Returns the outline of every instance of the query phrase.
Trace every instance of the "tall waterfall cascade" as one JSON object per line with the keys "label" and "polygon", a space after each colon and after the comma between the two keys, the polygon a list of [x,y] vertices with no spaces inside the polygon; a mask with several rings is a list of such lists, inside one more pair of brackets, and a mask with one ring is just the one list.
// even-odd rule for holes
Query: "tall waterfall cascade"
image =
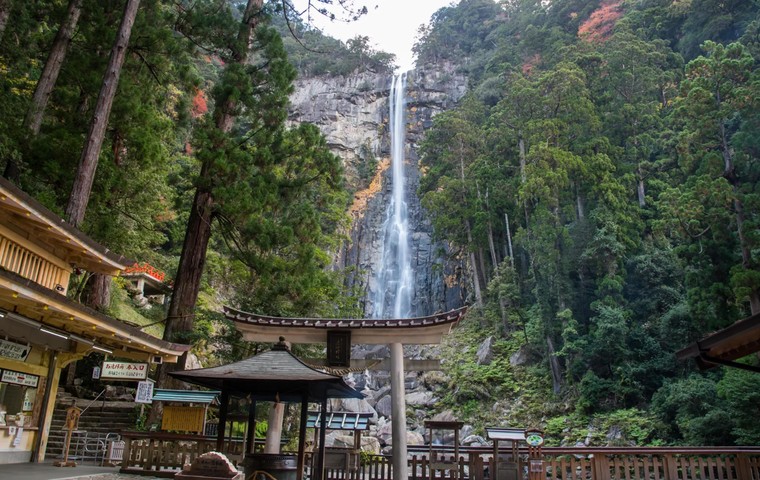
{"label": "tall waterfall cascade", "polygon": [[412,299],[414,295],[414,274],[412,268],[412,250],[409,223],[409,212],[405,186],[405,108],[406,104],[405,97],[406,74],[396,74],[392,81],[389,106],[391,149],[391,168],[392,194],[386,210],[382,236],[382,258],[380,268],[376,270],[377,286],[373,301],[372,318],[407,318],[412,316]]}

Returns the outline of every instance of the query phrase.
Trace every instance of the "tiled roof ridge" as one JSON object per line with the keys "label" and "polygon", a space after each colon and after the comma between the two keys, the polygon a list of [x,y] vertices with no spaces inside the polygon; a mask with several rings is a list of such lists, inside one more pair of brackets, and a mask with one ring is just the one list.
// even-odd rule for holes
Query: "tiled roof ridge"
{"label": "tiled roof ridge", "polygon": [[410,328],[451,323],[461,319],[468,307],[466,306],[445,312],[422,317],[416,317],[404,319],[360,319],[344,318],[332,319],[328,318],[284,317],[269,316],[248,312],[225,306],[224,313],[227,318],[237,322],[266,326],[320,328],[372,328],[395,327],[405,327]]}

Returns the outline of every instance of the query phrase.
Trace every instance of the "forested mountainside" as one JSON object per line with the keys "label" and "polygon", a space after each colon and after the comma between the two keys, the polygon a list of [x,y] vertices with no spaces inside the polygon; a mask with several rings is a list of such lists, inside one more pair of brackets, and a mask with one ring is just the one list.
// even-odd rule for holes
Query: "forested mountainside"
{"label": "forested mountainside", "polygon": [[[542,426],[550,444],[758,444],[760,437],[760,375],[720,367],[705,373],[675,359],[675,350],[760,308],[758,189],[760,134],[760,7],[756,2],[703,0],[516,1],[466,0],[438,11],[415,47],[420,64],[433,71],[438,63],[456,64],[470,85],[457,107],[436,115],[420,139],[420,194],[438,235],[469,267],[472,309],[441,351],[445,372],[427,374],[421,383],[435,391],[426,414],[450,410],[477,430],[486,425]],[[176,286],[167,338],[193,343],[209,363],[248,354],[258,347],[242,344],[219,316],[220,302],[271,315],[357,316],[359,293],[344,286],[346,272],[328,268],[348,229],[349,188],[343,183],[342,166],[314,125],[287,125],[287,99],[297,75],[348,75],[356,71],[390,74],[393,57],[374,50],[364,36],[344,44],[319,34],[291,15],[286,23],[276,1],[254,16],[244,14],[245,3],[222,0],[140,1],[127,47],[118,47],[118,32],[133,0],[0,0],[0,164],[5,176],[109,248],[167,271]],[[164,310],[131,306],[121,280],[114,281],[110,306],[97,279],[77,270],[70,295],[161,333]],[[113,52],[126,51],[109,115],[98,114],[108,64]],[[94,125],[104,126],[90,192],[77,187]],[[192,256],[182,245],[187,234],[194,238]],[[200,290],[197,302],[185,293]]]}
{"label": "forested mountainside", "polygon": [[[759,177],[760,173],[760,16],[757,2],[697,0],[502,2],[466,0],[437,12],[415,47],[420,64],[453,59],[470,78],[470,91],[457,107],[435,117],[421,148],[422,177],[420,191],[438,234],[468,252],[479,307],[469,310],[467,324],[447,352],[453,388],[444,397],[461,415],[520,425],[542,423],[556,442],[625,443],[758,444],[760,375],[722,367],[700,374],[691,363],[678,362],[673,353],[712,331],[760,311]],[[478,343],[488,360],[474,356]]]}

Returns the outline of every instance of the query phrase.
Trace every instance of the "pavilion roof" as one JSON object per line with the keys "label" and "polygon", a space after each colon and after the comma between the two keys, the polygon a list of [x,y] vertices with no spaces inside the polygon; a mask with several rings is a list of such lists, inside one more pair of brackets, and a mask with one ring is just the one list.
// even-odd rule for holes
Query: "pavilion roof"
{"label": "pavilion roof", "polygon": [[285,335],[292,343],[326,343],[327,331],[344,330],[351,330],[351,343],[376,344],[398,343],[417,344],[436,344],[459,322],[466,312],[467,307],[428,316],[403,319],[351,319],[297,318],[266,316],[225,307],[224,312],[226,317],[235,322],[237,329],[242,333],[245,340],[252,341],[276,341],[280,335]]}
{"label": "pavilion roof", "polygon": [[341,377],[322,372],[310,367],[302,362],[285,347],[281,345],[277,345],[271,350],[240,361],[221,366],[183,371],[171,372],[170,375],[182,381],[219,390],[225,390],[238,395],[251,395],[258,400],[272,400],[277,397],[283,401],[300,400],[304,393],[308,394],[310,400],[318,401],[327,398],[351,398],[364,399],[363,395],[345,383]]}

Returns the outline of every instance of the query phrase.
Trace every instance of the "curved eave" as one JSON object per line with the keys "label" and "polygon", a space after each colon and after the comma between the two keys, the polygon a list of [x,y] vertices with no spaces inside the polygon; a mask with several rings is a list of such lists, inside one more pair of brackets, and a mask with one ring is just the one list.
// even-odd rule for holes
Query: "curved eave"
{"label": "curved eave", "polygon": [[179,356],[191,348],[187,345],[175,344],[152,336],[117,319],[107,316],[37,284],[14,273],[0,269],[0,308],[6,311],[15,313],[39,323],[93,341],[102,346],[106,346],[114,350],[114,356],[143,360],[149,360],[157,355],[167,362],[176,362]]}
{"label": "curved eave", "polygon": [[66,260],[92,272],[112,275],[116,275],[134,262],[121,255],[116,254],[98,243],[71,225],[14,185],[6,179],[0,177],[0,216],[5,225],[14,225],[16,229],[39,242],[52,247],[57,251],[67,251]]}
{"label": "curved eave", "polygon": [[405,319],[335,319],[291,318],[264,316],[225,307],[224,311],[227,318],[235,322],[236,327],[246,341],[277,342],[280,336],[293,343],[326,343],[328,331],[344,330],[351,332],[351,342],[355,344],[387,344],[392,343],[415,344],[438,344],[463,317],[468,307],[466,307],[435,315]]}
{"label": "curved eave", "polygon": [[694,358],[702,369],[710,368],[725,362],[730,362],[760,351],[760,313],[738,321],[723,329],[713,333],[677,352],[676,355],[679,360]]}
{"label": "curved eave", "polygon": [[250,394],[259,399],[280,397],[289,399],[296,398],[305,393],[313,400],[319,400],[323,398],[353,398],[362,399],[363,395],[346,384],[341,377],[316,370],[303,362],[287,350],[276,349],[226,365],[183,371],[170,372],[171,376],[185,382],[206,387],[245,395]]}

